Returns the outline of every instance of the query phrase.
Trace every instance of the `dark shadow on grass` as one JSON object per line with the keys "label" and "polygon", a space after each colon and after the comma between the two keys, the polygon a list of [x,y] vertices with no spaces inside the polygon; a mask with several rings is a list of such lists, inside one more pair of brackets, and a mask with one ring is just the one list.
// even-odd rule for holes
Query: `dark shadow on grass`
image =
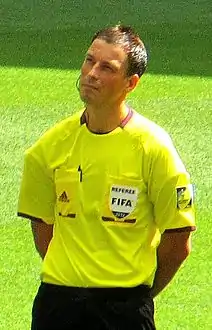
{"label": "dark shadow on grass", "polygon": [[87,50],[87,43],[88,43],[86,30],[82,30],[64,29],[65,30],[33,31],[23,31],[11,32],[1,35],[1,52],[0,65],[5,66],[28,67],[50,68],[67,69],[78,69],[83,59],[85,51]]}
{"label": "dark shadow on grass", "polygon": [[[117,1],[113,3],[113,7],[103,8],[95,0],[88,2],[79,1],[73,5],[72,1],[63,0],[64,8],[59,7],[60,1],[53,3],[49,14],[50,8],[38,1],[39,5],[33,11],[31,0],[22,0],[23,8],[18,5],[4,7],[5,11],[2,15],[2,24],[0,21],[0,66],[70,69],[79,69],[93,33],[105,25],[117,23],[118,17],[124,24],[132,24],[144,40],[150,56],[149,67],[149,72],[155,74],[187,75],[204,76],[212,76],[212,45],[211,41],[212,27],[210,20],[210,13],[207,14],[207,0],[202,3],[202,7],[191,7],[194,12],[188,14],[184,20],[179,12],[182,8],[177,6],[179,2],[183,6],[183,0],[176,1],[173,10],[169,7],[169,3],[164,0],[157,4],[153,1],[137,1],[133,1],[135,8],[127,1],[122,1],[126,10],[119,13]],[[198,9],[201,14],[201,8],[204,9],[205,21],[203,15],[201,20],[197,21]],[[157,14],[151,12],[152,8],[157,8]],[[82,12],[88,16],[83,17]],[[179,15],[177,20],[175,13]],[[164,13],[164,17],[160,17]]]}

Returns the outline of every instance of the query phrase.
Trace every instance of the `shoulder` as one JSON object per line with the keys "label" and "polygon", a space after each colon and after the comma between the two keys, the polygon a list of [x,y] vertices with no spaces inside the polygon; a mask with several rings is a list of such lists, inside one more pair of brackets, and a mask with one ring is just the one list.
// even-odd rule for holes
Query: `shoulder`
{"label": "shoulder", "polygon": [[[25,153],[25,157],[32,156],[42,163],[45,159],[46,162],[52,162],[56,160],[59,156],[62,157],[66,153],[66,149],[69,148],[71,144],[74,140],[76,136],[77,132],[80,127],[80,119],[82,115],[83,111],[80,111],[59,122],[45,132],[31,147],[27,149]],[[57,152],[60,150],[60,153]]]}
{"label": "shoulder", "polygon": [[152,164],[156,161],[160,160],[165,163],[173,163],[179,168],[184,171],[184,166],[182,162],[181,158],[175,146],[174,145],[171,137],[166,130],[165,130],[160,126],[154,122],[136,112],[131,123],[132,131],[138,138],[139,136],[140,146],[144,153],[145,158]]}
{"label": "shoulder", "polygon": [[172,140],[169,134],[160,126],[154,122],[140,114],[135,111],[134,110],[134,115],[131,122],[130,129],[132,133],[140,137],[141,140],[144,145],[149,147],[160,148],[167,146],[167,147],[173,145]]}
{"label": "shoulder", "polygon": [[43,143],[48,142],[46,141],[54,142],[57,140],[64,140],[80,127],[80,119],[83,112],[81,111],[80,111],[66,118],[53,126],[53,127],[46,131],[36,143],[36,144]]}

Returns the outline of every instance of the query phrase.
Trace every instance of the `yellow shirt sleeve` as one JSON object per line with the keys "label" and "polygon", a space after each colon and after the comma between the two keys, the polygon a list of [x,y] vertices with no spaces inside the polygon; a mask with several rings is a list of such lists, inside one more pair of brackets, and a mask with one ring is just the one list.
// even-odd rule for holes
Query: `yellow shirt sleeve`
{"label": "yellow shirt sleeve", "polygon": [[153,204],[155,221],[161,233],[162,233],[166,230],[183,228],[188,227],[192,230],[195,229],[195,215],[193,201],[194,203],[194,197],[193,186],[190,181],[190,176],[182,162],[170,138],[166,138],[165,143],[160,144],[154,152],[154,156],[152,156],[151,165],[151,170],[149,178],[149,193],[152,204]]}
{"label": "yellow shirt sleeve", "polygon": [[23,174],[22,179],[19,197],[18,206],[18,215],[31,219],[35,218],[40,219],[49,224],[54,224],[54,210],[56,197],[53,179],[41,162],[41,161],[28,151],[25,154]]}

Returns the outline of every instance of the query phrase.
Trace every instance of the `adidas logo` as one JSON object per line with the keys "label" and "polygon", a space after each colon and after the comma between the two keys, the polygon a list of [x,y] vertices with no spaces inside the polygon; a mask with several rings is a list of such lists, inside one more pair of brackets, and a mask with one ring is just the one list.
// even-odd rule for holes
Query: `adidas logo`
{"label": "adidas logo", "polygon": [[65,191],[60,195],[60,196],[58,200],[61,202],[68,203],[69,201],[69,199]]}

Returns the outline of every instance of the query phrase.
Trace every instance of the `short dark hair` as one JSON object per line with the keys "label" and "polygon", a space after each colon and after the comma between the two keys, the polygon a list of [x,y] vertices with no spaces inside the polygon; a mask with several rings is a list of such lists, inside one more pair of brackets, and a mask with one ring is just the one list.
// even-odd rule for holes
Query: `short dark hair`
{"label": "short dark hair", "polygon": [[120,45],[125,50],[128,59],[127,76],[130,76],[137,73],[140,78],[145,71],[147,66],[147,53],[144,44],[137,33],[135,33],[131,27],[122,25],[116,25],[116,26],[103,29],[95,33],[92,39],[92,43],[96,39],[100,39],[106,41],[107,43]]}

